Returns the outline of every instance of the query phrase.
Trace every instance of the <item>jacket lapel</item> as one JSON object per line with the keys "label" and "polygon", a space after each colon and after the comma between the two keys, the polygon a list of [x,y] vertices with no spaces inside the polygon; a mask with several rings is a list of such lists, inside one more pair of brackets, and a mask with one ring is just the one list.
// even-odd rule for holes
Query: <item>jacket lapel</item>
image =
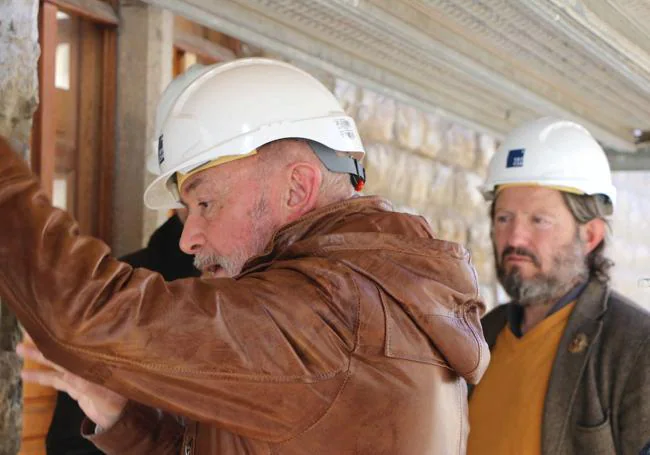
{"label": "jacket lapel", "polygon": [[545,400],[542,434],[542,455],[560,454],[569,422],[570,414],[580,384],[580,380],[596,340],[600,335],[602,327],[601,315],[606,311],[609,291],[607,287],[595,281],[591,281],[580,296],[570,317],[558,348],[551,374]]}

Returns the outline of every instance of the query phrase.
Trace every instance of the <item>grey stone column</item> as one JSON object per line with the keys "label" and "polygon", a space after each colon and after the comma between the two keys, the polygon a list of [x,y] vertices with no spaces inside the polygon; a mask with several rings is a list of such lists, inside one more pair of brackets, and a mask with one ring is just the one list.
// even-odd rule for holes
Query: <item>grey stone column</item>
{"label": "grey stone column", "polygon": [[[17,152],[22,154],[28,160],[28,147],[33,114],[38,103],[38,84],[37,67],[39,54],[38,35],[38,0],[0,0],[0,54],[2,62],[0,66],[0,135],[10,138]],[[20,328],[15,316],[0,303],[0,455],[15,455],[19,452],[22,421],[22,387],[19,376],[21,364],[15,353],[15,347],[20,338]]]}
{"label": "grey stone column", "polygon": [[173,32],[173,15],[169,12],[137,0],[122,0],[120,12],[121,18],[118,46],[118,79],[117,124],[118,137],[116,150],[113,227],[113,247],[115,255],[122,255],[140,248],[158,223],[157,213],[145,209],[142,198],[145,186],[150,179],[146,170],[146,156],[150,149],[150,140],[153,136],[153,129],[156,105],[160,94],[172,78]]}

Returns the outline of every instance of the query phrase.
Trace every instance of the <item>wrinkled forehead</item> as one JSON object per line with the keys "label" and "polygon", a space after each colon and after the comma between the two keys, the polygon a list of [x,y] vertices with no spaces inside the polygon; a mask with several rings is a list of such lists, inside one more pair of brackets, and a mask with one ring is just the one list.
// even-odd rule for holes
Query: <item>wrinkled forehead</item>
{"label": "wrinkled forehead", "polygon": [[212,167],[192,175],[186,178],[178,190],[181,202],[185,205],[198,197],[204,198],[209,197],[219,197],[229,185],[229,172],[224,172],[218,167]]}
{"label": "wrinkled forehead", "polygon": [[243,197],[251,191],[252,186],[255,186],[252,179],[259,180],[255,171],[257,169],[254,163],[255,157],[235,161],[208,168],[190,176],[183,183],[179,192],[181,203],[185,205],[197,198],[223,199],[229,197],[234,193],[234,195]]}

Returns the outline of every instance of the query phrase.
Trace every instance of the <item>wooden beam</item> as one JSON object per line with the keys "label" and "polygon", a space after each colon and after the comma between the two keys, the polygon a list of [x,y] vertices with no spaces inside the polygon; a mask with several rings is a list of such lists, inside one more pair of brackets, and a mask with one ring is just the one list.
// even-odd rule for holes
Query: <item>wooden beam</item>
{"label": "wooden beam", "polygon": [[98,215],[104,208],[99,204],[97,178],[99,174],[99,167],[101,146],[100,127],[102,121],[101,117],[102,87],[102,32],[93,23],[86,21],[81,21],[80,26],[80,54],[79,71],[80,75],[78,89],[79,96],[77,122],[78,120],[78,151],[75,169],[77,178],[75,192],[76,200],[75,213],[82,234],[89,235],[96,235]]}
{"label": "wooden beam", "polygon": [[98,0],[45,0],[45,2],[54,5],[65,12],[83,17],[97,23],[113,26],[119,25],[119,17],[115,9],[111,4]]}
{"label": "wooden beam", "polygon": [[97,236],[110,245],[112,240],[113,187],[114,181],[115,155],[115,148],[117,81],[117,29],[105,29],[103,33],[102,95],[101,130],[99,172],[98,206],[100,207],[98,217]]}
{"label": "wooden beam", "polygon": [[205,38],[182,31],[176,31],[174,34],[174,45],[181,50],[195,54],[198,56],[217,62],[221,62],[233,60],[237,57],[234,52],[226,47],[213,42]]}
{"label": "wooden beam", "polygon": [[32,152],[31,161],[33,170],[40,178],[42,188],[50,197],[52,196],[56,138],[56,126],[55,97],[56,93],[55,84],[55,59],[57,30],[56,7],[48,3],[44,3],[39,17],[39,44],[42,52],[38,62],[39,82],[39,105],[35,113],[32,134]]}

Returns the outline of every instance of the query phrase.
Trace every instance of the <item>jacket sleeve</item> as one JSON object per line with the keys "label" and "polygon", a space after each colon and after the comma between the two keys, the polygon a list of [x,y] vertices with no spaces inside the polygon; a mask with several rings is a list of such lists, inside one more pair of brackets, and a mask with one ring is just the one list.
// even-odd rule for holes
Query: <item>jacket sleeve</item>
{"label": "jacket sleeve", "polygon": [[132,402],[128,402],[120,419],[110,428],[95,434],[95,425],[87,419],[82,422],[81,434],[107,455],[139,455],[143,454],[176,455],[180,453],[183,437],[183,427],[179,421],[171,416],[149,407]]}
{"label": "jacket sleeve", "polygon": [[650,440],[650,335],[645,340],[636,347],[636,361],[632,363],[634,368],[627,380],[623,393],[618,415],[618,425],[620,434],[618,451],[623,455],[646,455],[642,450]]}
{"label": "jacket sleeve", "polygon": [[270,442],[282,440],[309,426],[326,411],[346,379],[350,352],[353,348],[359,295],[347,269],[331,264],[323,268],[324,259],[312,258],[290,261],[260,273],[251,273],[239,279],[187,279],[166,283],[158,273],[133,268],[110,257],[109,247],[95,239],[78,235],[78,227],[66,212],[53,208],[22,160],[0,139],[0,243],[0,297],[16,314],[46,357],[76,374],[151,407],[216,425],[243,436]]}

